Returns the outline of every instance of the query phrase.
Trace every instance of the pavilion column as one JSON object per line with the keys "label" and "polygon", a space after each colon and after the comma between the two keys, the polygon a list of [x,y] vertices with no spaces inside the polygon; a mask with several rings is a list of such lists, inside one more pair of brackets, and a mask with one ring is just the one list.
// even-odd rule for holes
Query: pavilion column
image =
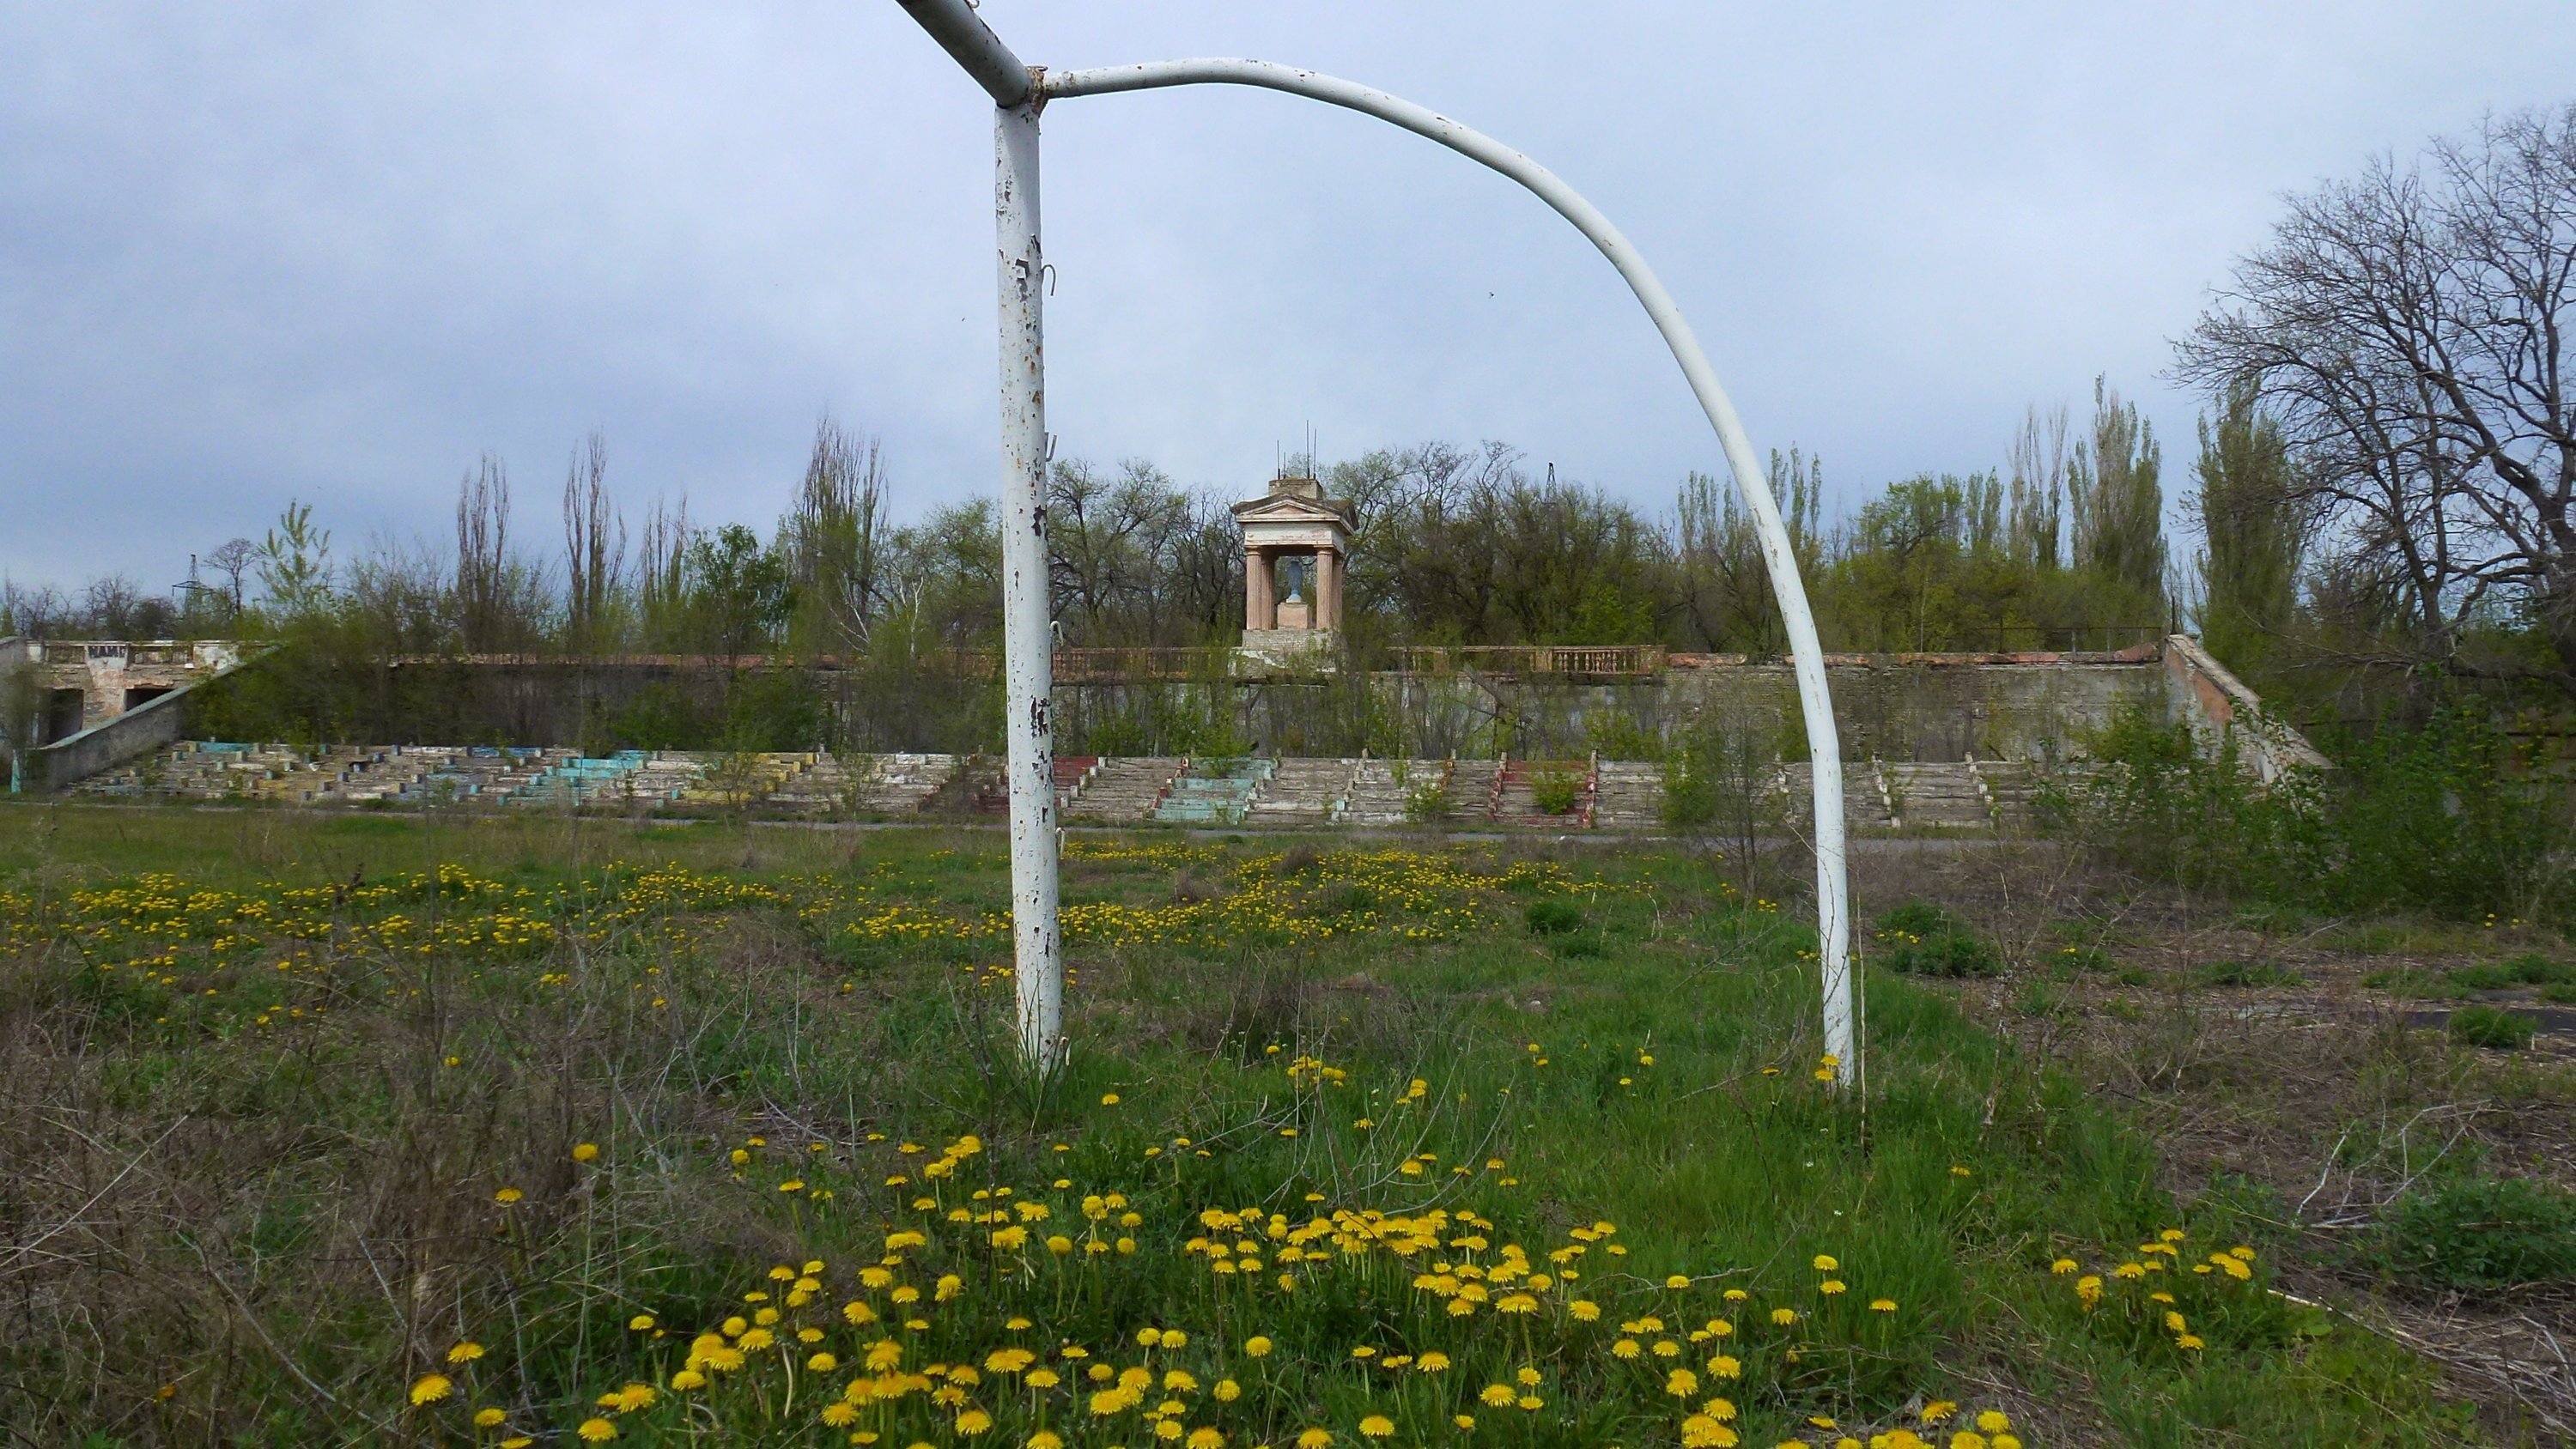
{"label": "pavilion column", "polygon": [[1315,556],[1314,611],[1314,627],[1324,630],[1339,629],[1341,622],[1341,607],[1343,563],[1339,553],[1330,549],[1319,549]]}
{"label": "pavilion column", "polygon": [[1267,550],[1247,549],[1245,557],[1247,590],[1246,595],[1246,628],[1254,630],[1271,630],[1277,628],[1277,602],[1274,564]]}

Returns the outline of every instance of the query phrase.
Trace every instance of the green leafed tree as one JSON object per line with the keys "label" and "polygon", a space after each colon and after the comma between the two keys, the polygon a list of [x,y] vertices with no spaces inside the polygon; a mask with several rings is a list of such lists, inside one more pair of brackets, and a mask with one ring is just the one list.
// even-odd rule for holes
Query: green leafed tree
{"label": "green leafed tree", "polygon": [[2201,420],[2192,509],[2205,541],[2198,560],[2200,589],[2198,623],[2204,642],[2219,658],[2241,669],[2253,668],[2276,650],[2297,604],[2299,570],[2306,542],[2307,510],[2298,496],[2287,443],[2279,423],[2262,409],[2255,387],[2242,380],[2228,388],[2218,418]]}
{"label": "green leafed tree", "polygon": [[2149,423],[2102,378],[2096,377],[2095,412],[2089,449],[2079,448],[2070,471],[2068,495],[2076,567],[2090,569],[2130,587],[2142,597],[2162,601],[2168,553],[2162,529],[2161,448]]}

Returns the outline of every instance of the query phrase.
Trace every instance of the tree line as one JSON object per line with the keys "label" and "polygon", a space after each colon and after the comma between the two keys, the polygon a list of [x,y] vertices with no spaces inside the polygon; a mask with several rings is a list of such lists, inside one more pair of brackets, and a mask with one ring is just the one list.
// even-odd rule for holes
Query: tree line
{"label": "tree line", "polygon": [[[2120,646],[2182,624],[2250,677],[2314,702],[2462,679],[2560,700],[2576,692],[2576,413],[2567,391],[2567,340],[2576,318],[2576,107],[2491,118],[2474,133],[2291,198],[2267,242],[2243,258],[2177,353],[2176,373],[2208,398],[2188,478],[2169,488],[2161,438],[2107,380],[2096,380],[2088,414],[2034,405],[1986,471],[1905,477],[1828,521],[1822,464],[1799,450],[1772,456],[1770,471],[1829,649],[1873,651]],[[968,497],[898,522],[884,450],[826,418],[784,514],[769,531],[692,521],[685,500],[632,512],[612,495],[607,443],[593,434],[572,452],[559,499],[560,536],[531,537],[502,459],[486,456],[460,480],[453,546],[381,545],[344,557],[301,502],[259,540],[230,539],[204,556],[210,574],[168,597],[114,576],[74,593],[0,584],[0,634],[327,636],[363,657],[718,655],[925,661],[994,646],[1000,597],[997,513],[990,498]],[[1360,656],[1402,644],[1629,643],[1765,656],[1783,647],[1757,537],[1731,486],[1694,473],[1657,509],[1532,467],[1509,445],[1430,442],[1339,460],[1292,459],[1357,508],[1345,622]],[[1242,625],[1243,561],[1226,491],[1184,486],[1149,461],[1067,461],[1050,474],[1051,571],[1062,643],[1110,647],[1227,644]]]}
{"label": "tree line", "polygon": [[[685,499],[631,516],[611,494],[607,443],[595,433],[574,450],[558,502],[559,537],[530,538],[505,462],[487,454],[458,483],[452,548],[382,543],[343,558],[307,503],[293,502],[264,536],[213,549],[214,580],[167,598],[112,576],[73,596],[10,585],[0,595],[0,630],[58,637],[276,636],[330,626],[386,656],[597,658],[665,654],[847,659],[890,648],[917,653],[991,648],[999,635],[999,542],[994,502],[973,496],[896,523],[884,450],[826,418],[786,511],[770,531],[693,523]],[[1322,465],[1294,458],[1356,507],[1347,624],[1355,646],[1547,643],[1659,644],[1683,650],[1776,654],[1780,636],[1753,529],[1732,488],[1695,473],[1657,513],[1590,485],[1535,475],[1510,445],[1429,442]],[[1798,452],[1774,455],[1768,482],[1781,497],[1832,647],[1869,650],[2028,647],[2157,631],[2168,616],[2157,440],[2132,406],[2102,387],[2090,428],[2070,443],[2065,410],[2034,411],[2008,470],[1904,479],[1828,526],[1821,463]],[[1244,562],[1229,492],[1183,486],[1149,461],[1055,463],[1049,494],[1050,558],[1059,635],[1066,646],[1144,647],[1227,644],[1243,626]]]}

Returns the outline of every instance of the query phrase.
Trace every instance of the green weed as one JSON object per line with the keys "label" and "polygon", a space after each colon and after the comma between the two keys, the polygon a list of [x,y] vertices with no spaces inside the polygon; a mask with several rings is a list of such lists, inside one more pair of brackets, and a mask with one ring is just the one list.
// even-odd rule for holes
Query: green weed
{"label": "green weed", "polygon": [[2497,1007],[2473,1005],[2461,1007],[2451,1014],[2447,1030],[2452,1039],[2468,1046],[2512,1051],[2528,1047],[2536,1034],[2537,1024],[2530,1016]]}
{"label": "green weed", "polygon": [[2470,1177],[2411,1192],[2392,1205],[2375,1237],[2373,1249],[2391,1274],[2449,1287],[2496,1288],[2576,1278],[2576,1192],[2519,1178]]}

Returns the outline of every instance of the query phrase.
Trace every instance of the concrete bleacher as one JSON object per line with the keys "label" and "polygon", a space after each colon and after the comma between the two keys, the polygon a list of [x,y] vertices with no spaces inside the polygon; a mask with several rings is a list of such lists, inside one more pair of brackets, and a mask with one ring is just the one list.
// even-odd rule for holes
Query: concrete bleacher
{"label": "concrete bleacher", "polygon": [[1256,825],[1323,825],[1341,818],[1349,798],[1358,761],[1349,759],[1284,757],[1276,760],[1272,774],[1260,784],[1247,805],[1247,821]]}
{"label": "concrete bleacher", "polygon": [[1367,757],[1355,763],[1336,823],[1370,826],[1394,826],[1408,823],[1415,793],[1446,778],[1445,761],[1414,759],[1391,760]]}
{"label": "concrete bleacher", "polygon": [[1062,814],[1069,820],[1125,823],[1143,820],[1155,809],[1187,762],[1180,757],[1112,757],[1099,760],[1065,801]]}
{"label": "concrete bleacher", "polygon": [[1900,826],[1935,830],[1990,829],[1994,822],[1992,804],[1971,767],[1965,763],[1874,762],[1884,798],[1891,806],[1890,815]]}
{"label": "concrete bleacher", "polygon": [[1594,829],[1621,831],[1648,831],[1663,826],[1665,798],[1662,767],[1652,762],[1628,761],[1600,761],[1595,765],[1594,798],[1590,824]]}
{"label": "concrete bleacher", "polygon": [[[1498,823],[1552,828],[1581,827],[1589,817],[1594,785],[1592,765],[1587,761],[1555,762],[1504,760],[1492,796],[1491,819]],[[1565,811],[1551,813],[1538,801],[1541,787],[1551,782],[1572,787],[1572,800]]]}
{"label": "concrete bleacher", "polygon": [[1275,770],[1277,761],[1264,757],[1194,760],[1173,780],[1148,817],[1161,822],[1192,824],[1241,824],[1247,819],[1253,799]]}
{"label": "concrete bleacher", "polygon": [[1446,763],[1444,805],[1436,818],[1441,823],[1457,826],[1479,826],[1493,824],[1495,808],[1503,785],[1504,762],[1484,759],[1452,759]]}
{"label": "concrete bleacher", "polygon": [[[305,750],[284,744],[183,741],[75,787],[90,798],[392,807],[439,805],[520,810],[737,811],[809,819],[999,818],[1008,813],[1003,761],[997,756],[889,753],[623,751],[596,757],[561,748],[386,746]],[[1219,758],[1064,756],[1054,762],[1061,819],[1092,826],[1143,823],[1254,828],[1409,827],[1648,833],[1664,829],[1663,767],[1653,762],[1263,757]],[[1858,834],[1958,835],[2026,826],[2047,773],[2031,761],[1972,759],[1956,762],[1847,761],[1845,768],[1847,826]],[[1784,826],[1807,827],[1810,767],[1801,760],[1768,768],[1766,788]],[[1538,788],[1552,772],[1575,785],[1573,808],[1553,815],[1538,806]]]}

